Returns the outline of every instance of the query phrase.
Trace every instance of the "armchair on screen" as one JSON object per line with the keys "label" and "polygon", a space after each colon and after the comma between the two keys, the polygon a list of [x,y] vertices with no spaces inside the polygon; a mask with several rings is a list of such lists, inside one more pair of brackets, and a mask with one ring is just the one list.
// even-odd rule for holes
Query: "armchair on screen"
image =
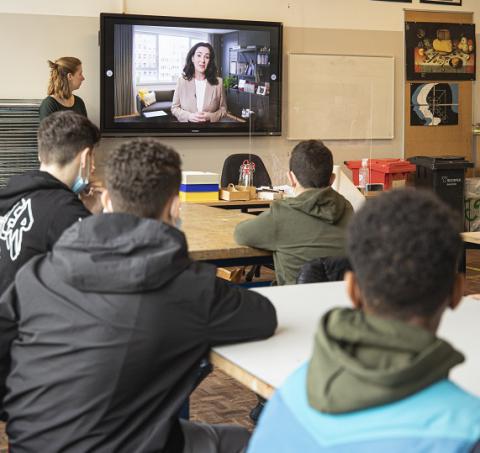
{"label": "armchair on screen", "polygon": [[136,105],[138,113],[143,116],[146,114],[154,112],[163,111],[168,115],[171,115],[171,109],[174,91],[175,90],[153,90],[155,91],[147,92],[142,91],[136,94]]}

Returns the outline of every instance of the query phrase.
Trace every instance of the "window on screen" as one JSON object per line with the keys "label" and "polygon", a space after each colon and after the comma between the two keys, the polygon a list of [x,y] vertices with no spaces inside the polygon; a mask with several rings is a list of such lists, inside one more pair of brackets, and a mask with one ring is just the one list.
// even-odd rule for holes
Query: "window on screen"
{"label": "window on screen", "polygon": [[182,72],[185,62],[185,56],[193,45],[199,42],[208,42],[209,38],[208,33],[202,33],[192,30],[181,30],[164,27],[144,26],[134,26],[134,46],[135,80],[137,85],[160,84],[170,84],[175,83]]}

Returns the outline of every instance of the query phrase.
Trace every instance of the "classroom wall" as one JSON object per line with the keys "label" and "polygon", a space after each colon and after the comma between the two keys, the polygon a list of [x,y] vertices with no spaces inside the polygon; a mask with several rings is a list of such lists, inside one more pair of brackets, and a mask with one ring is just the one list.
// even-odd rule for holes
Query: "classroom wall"
{"label": "classroom wall", "polygon": [[463,6],[454,8],[450,6],[421,4],[418,0],[413,0],[413,3],[404,3],[369,0],[264,0],[260,2],[248,0],[241,2],[230,2],[214,0],[199,4],[194,0],[183,0],[178,2],[151,0],[125,0],[125,12],[143,14],[147,12],[162,15],[170,15],[191,16],[193,11],[197,17],[218,17],[234,19],[253,19],[258,20],[281,21],[287,26],[295,27],[339,29],[393,31],[403,31],[403,10],[407,8],[456,11],[480,11],[480,6],[478,0],[463,0]]}
{"label": "classroom wall", "polygon": [[235,19],[280,21],[289,26],[302,27],[365,30],[403,31],[403,8],[446,11],[467,11],[478,12],[480,8],[478,0],[463,0],[463,5],[459,7],[420,3],[416,0],[411,3],[382,2],[373,0],[266,0],[259,2],[248,0],[241,2],[230,2],[211,0],[200,4],[194,0],[181,0],[176,2],[168,0],[83,0],[79,2],[60,0],[0,0],[0,13],[84,16],[97,17],[100,12],[109,12],[207,17],[214,17]]}
{"label": "classroom wall", "polygon": [[[0,98],[42,98],[45,94],[48,72],[46,61],[62,55],[75,55],[83,59],[86,81],[78,93],[86,102],[90,118],[98,122],[99,112],[99,50],[97,41],[98,15],[100,11],[214,18],[279,21],[284,23],[284,52],[345,53],[373,55],[392,55],[396,58],[395,85],[395,136],[394,140],[364,141],[331,141],[327,143],[334,153],[336,163],[367,156],[378,157],[401,157],[403,152],[403,93],[404,69],[403,46],[403,9],[410,8],[449,11],[473,11],[478,27],[480,14],[480,2],[476,0],[463,0],[463,7],[421,4],[416,0],[412,4],[369,0],[276,0],[229,2],[215,0],[199,3],[192,0],[171,1],[145,0],[122,0],[67,2],[60,0],[15,0],[0,0],[0,54],[3,60],[0,72]],[[265,160],[275,182],[282,184],[290,150],[297,143],[286,140],[287,125],[284,116],[282,137],[258,137],[168,138],[162,139],[181,153],[185,168],[191,169],[220,171],[224,158],[234,152],[255,152]],[[103,152],[115,144],[117,139],[106,139],[101,148]],[[475,112],[479,112],[479,101],[478,84],[475,84]],[[287,72],[287,59],[284,57],[284,77]],[[284,88],[283,98],[285,103],[287,93]]]}
{"label": "classroom wall", "polygon": [[74,16],[97,17],[102,12],[112,12],[122,13],[124,6],[124,0],[83,0],[79,1],[51,0],[0,0],[0,13],[25,14],[53,15],[66,16]]}

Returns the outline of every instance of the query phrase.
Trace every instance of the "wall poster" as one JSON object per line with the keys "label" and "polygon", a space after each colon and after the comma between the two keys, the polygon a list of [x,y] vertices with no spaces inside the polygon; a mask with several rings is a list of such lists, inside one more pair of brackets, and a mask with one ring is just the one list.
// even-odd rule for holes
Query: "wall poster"
{"label": "wall poster", "polygon": [[458,125],[458,91],[459,87],[457,83],[410,83],[410,126],[435,126]]}
{"label": "wall poster", "polygon": [[476,63],[475,24],[466,24],[423,22],[405,22],[406,76],[407,80],[475,80]]}

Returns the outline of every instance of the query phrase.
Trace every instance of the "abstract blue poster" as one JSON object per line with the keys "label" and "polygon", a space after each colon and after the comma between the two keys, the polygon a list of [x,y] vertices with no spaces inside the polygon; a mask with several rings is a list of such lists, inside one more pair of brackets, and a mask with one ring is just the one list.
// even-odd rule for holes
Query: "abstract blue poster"
{"label": "abstract blue poster", "polygon": [[435,126],[458,125],[458,83],[411,83],[410,94],[411,101],[410,106],[410,126]]}

